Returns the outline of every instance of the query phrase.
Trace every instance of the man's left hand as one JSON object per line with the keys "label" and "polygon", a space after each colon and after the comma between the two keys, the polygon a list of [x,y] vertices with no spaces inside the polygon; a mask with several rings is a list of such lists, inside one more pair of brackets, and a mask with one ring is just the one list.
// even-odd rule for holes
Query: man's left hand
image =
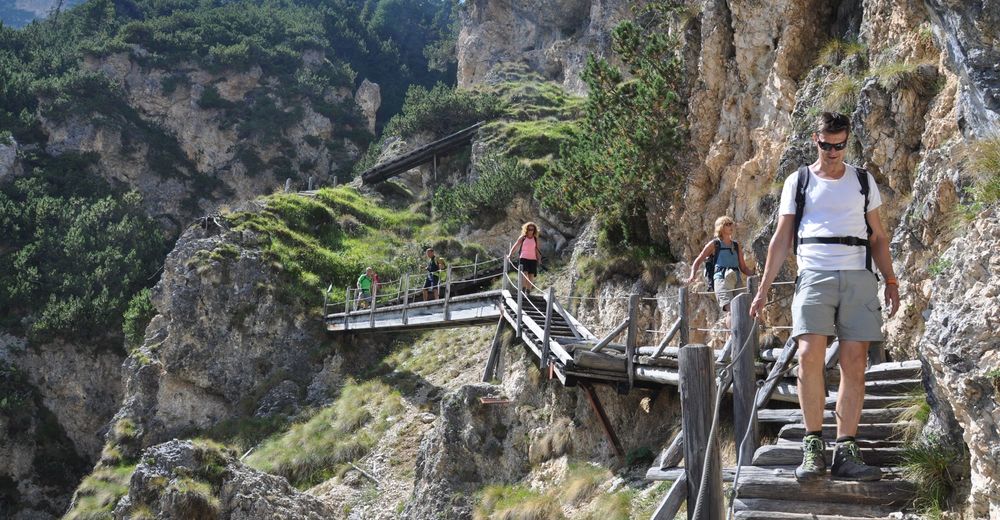
{"label": "man's left hand", "polygon": [[885,303],[890,309],[889,318],[893,317],[899,309],[900,305],[899,289],[897,284],[886,284],[884,291],[884,297]]}

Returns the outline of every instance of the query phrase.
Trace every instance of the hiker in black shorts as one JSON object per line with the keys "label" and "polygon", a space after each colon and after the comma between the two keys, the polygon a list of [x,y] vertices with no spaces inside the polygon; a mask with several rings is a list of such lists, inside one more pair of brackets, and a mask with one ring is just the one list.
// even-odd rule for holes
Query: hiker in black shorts
{"label": "hiker in black shorts", "polygon": [[438,274],[439,268],[433,248],[427,248],[425,254],[428,259],[428,263],[426,268],[427,272],[427,277],[422,292],[424,301],[428,301],[432,294],[434,299],[439,298],[439,276]]}
{"label": "hiker in black shorts", "polygon": [[540,244],[538,238],[539,233],[537,225],[533,222],[529,221],[522,225],[521,235],[509,251],[508,258],[512,258],[516,250],[519,251],[519,256],[518,265],[524,275],[523,289],[530,293],[532,285],[540,267],[541,261]]}

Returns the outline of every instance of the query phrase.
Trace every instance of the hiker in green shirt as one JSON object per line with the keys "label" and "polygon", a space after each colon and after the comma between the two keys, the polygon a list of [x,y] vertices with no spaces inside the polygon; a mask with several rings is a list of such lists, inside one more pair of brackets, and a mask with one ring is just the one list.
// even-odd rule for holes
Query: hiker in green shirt
{"label": "hiker in green shirt", "polygon": [[357,294],[358,294],[355,307],[356,311],[360,307],[368,308],[372,301],[372,291],[374,284],[374,271],[372,267],[367,267],[364,274],[359,277],[357,281]]}

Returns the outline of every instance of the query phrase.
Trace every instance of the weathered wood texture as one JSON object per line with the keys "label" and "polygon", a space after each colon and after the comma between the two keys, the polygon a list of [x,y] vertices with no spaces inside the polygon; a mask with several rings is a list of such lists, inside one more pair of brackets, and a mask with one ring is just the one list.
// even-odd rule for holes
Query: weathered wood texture
{"label": "weathered wood texture", "polygon": [[668,492],[659,503],[650,520],[673,520],[676,516],[687,495],[687,482],[686,478],[683,474],[681,477],[675,480]]}
{"label": "weathered wood texture", "polygon": [[[682,427],[685,435],[684,450],[688,480],[688,520],[695,519],[695,507],[698,497],[703,474],[708,473],[701,511],[703,516],[698,520],[722,518],[722,486],[720,460],[717,442],[710,446],[709,441],[714,403],[716,398],[714,370],[715,365],[712,350],[705,345],[688,345],[680,351],[680,394],[682,406]],[[704,466],[707,454],[708,466]]]}
{"label": "weathered wood texture", "polygon": [[737,462],[743,465],[749,465],[759,444],[759,433],[755,416],[756,398],[756,373],[754,361],[758,350],[757,336],[749,316],[750,296],[746,294],[740,294],[730,303],[732,324],[733,378],[733,416],[735,445],[737,449]]}

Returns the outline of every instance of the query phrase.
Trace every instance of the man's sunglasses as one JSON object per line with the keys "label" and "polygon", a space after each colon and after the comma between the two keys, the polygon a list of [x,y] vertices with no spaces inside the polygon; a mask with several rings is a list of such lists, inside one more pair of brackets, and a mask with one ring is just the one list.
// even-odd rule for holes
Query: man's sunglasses
{"label": "man's sunglasses", "polygon": [[839,151],[845,149],[847,145],[847,139],[839,143],[831,143],[817,140],[816,142],[819,147],[825,151],[835,150]]}

